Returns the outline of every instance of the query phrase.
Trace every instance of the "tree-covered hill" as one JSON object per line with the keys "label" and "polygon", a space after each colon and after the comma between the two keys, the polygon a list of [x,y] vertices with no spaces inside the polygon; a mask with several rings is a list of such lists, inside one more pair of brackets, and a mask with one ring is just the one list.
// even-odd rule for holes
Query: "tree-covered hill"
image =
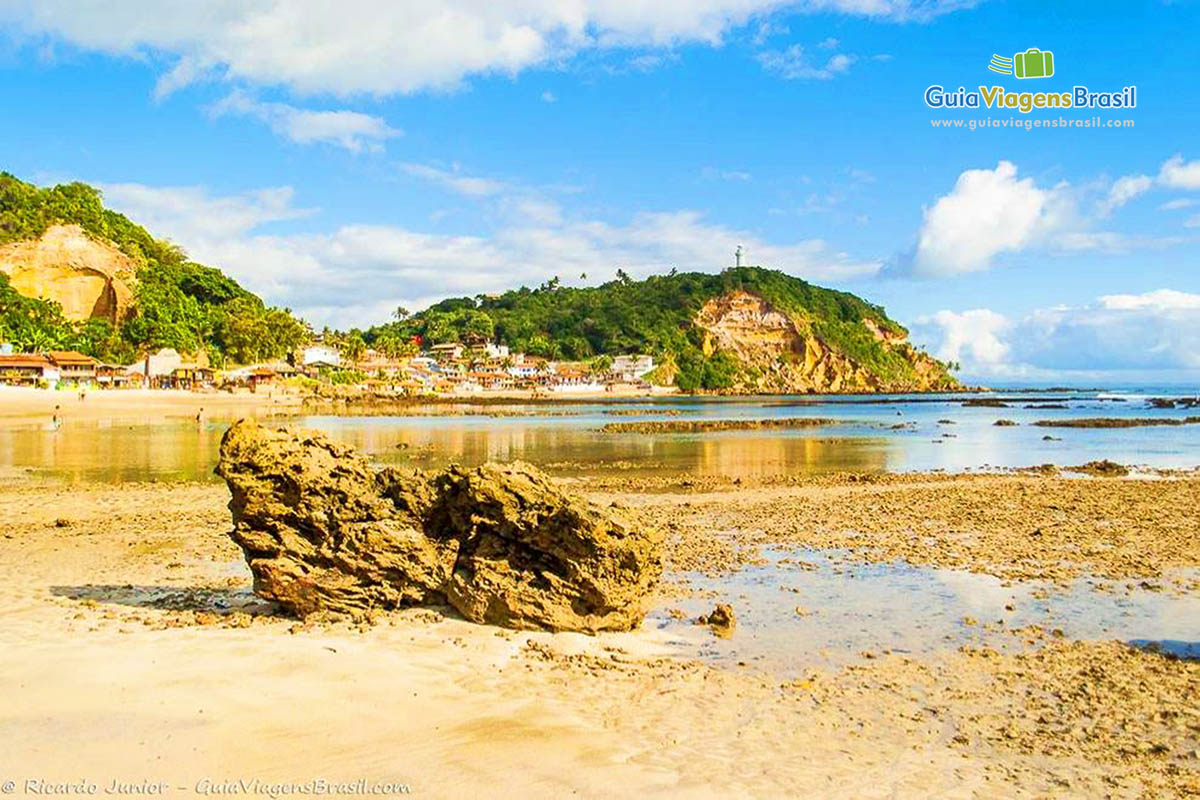
{"label": "tree-covered hill", "polygon": [[21,296],[0,271],[0,341],[11,341],[24,350],[71,348],[111,361],[129,362],[142,352],[168,346],[184,352],[207,351],[215,361],[243,363],[282,356],[306,338],[306,328],[285,309],[271,308],[219,270],[193,262],[175,245],[158,239],[120,213],[104,208],[99,190],[80,182],[40,188],[0,171],[0,245],[39,239],[52,225],[79,225],[90,238],[111,243],[136,264],[133,313],[115,324],[106,319],[67,320],[54,302]]}
{"label": "tree-covered hill", "polygon": [[730,389],[746,383],[747,373],[765,368],[763,364],[749,365],[728,352],[705,352],[706,330],[696,322],[698,313],[711,301],[740,291],[756,296],[791,318],[796,330],[871,377],[878,387],[932,388],[935,383],[953,384],[944,367],[902,341],[908,333],[881,309],[852,294],[823,288],[774,270],[750,267],[729,269],[718,274],[674,272],[635,281],[619,271],[617,279],[596,287],[570,288],[552,280],[535,289],[523,288],[499,295],[447,299],[422,312],[367,331],[367,341],[397,341],[419,334],[428,343],[465,340],[475,336],[498,340],[516,351],[557,359],[578,360],[629,353],[649,353],[674,366],[680,388]]}

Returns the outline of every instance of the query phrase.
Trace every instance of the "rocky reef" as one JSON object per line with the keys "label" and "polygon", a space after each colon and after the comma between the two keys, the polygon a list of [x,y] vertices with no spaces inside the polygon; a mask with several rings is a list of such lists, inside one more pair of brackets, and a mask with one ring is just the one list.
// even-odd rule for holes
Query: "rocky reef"
{"label": "rocky reef", "polygon": [[643,600],[661,575],[661,537],[656,531],[636,528],[612,509],[605,509],[557,489],[544,474],[528,464],[488,464],[471,469],[454,466],[439,474],[375,467],[364,457],[316,432],[273,430],[241,420],[223,436],[217,473],[229,484],[234,527],[230,535],[243,550],[254,577],[254,592],[301,617],[316,613],[345,614],[423,604],[450,604],[468,620],[514,628],[581,631],[630,630],[644,617]]}

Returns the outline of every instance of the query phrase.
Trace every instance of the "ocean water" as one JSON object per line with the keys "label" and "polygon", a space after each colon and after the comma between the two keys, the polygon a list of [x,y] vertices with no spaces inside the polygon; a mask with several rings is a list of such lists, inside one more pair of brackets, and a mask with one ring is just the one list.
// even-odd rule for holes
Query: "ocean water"
{"label": "ocean water", "polygon": [[[1077,391],[1002,392],[987,396],[1008,401],[1008,407],[964,407],[963,402],[978,395],[781,396],[738,398],[670,398],[578,403],[440,407],[461,415],[432,415],[420,407],[395,416],[306,416],[279,421],[281,425],[317,428],[383,462],[428,467],[521,459],[566,474],[611,469],[626,471],[682,471],[738,477],[842,471],[960,471],[1054,464],[1065,466],[1101,459],[1154,468],[1200,467],[1200,425],[1102,429],[1041,428],[1034,421],[1091,417],[1181,418],[1200,414],[1200,409],[1155,409],[1148,406],[1148,398],[1197,396],[1200,391],[1148,388],[1117,392]],[[43,425],[0,426],[0,468],[86,481],[173,480],[212,480],[219,441],[230,420],[208,419],[202,424],[181,420],[139,424],[113,420],[67,424],[57,431]],[[604,423],[658,420],[788,418],[792,417],[829,418],[836,423],[813,428],[702,433],[603,433]],[[1004,428],[994,425],[1001,418],[1018,424]]]}

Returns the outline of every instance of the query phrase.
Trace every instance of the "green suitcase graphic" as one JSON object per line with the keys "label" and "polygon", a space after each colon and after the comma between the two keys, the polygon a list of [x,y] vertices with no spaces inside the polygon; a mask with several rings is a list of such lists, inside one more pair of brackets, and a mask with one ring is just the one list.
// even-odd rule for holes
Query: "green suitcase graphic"
{"label": "green suitcase graphic", "polygon": [[1014,54],[1014,74],[1019,79],[1051,77],[1054,73],[1054,66],[1053,53],[1049,51],[1041,51],[1037,48],[1031,48],[1023,53]]}

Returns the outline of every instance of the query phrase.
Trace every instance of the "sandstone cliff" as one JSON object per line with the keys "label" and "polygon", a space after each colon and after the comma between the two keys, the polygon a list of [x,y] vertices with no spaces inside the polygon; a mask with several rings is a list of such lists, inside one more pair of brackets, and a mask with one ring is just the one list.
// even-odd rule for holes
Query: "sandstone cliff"
{"label": "sandstone cliff", "polygon": [[98,241],[88,236],[79,225],[53,225],[40,238],[0,246],[0,270],[7,274],[13,287],[24,295],[53,301],[61,305],[65,317],[75,321],[99,317],[119,325],[132,311],[136,263],[110,243]]}
{"label": "sandstone cliff", "polygon": [[902,331],[886,328],[868,317],[853,324],[861,327],[860,338],[879,344],[874,362],[869,364],[829,345],[818,333],[813,321],[798,313],[779,310],[758,295],[744,291],[733,291],[707,301],[696,315],[693,323],[703,331],[705,356],[724,351],[737,359],[743,367],[732,391],[773,393],[925,391],[952,388],[957,384],[937,361],[912,346]]}

